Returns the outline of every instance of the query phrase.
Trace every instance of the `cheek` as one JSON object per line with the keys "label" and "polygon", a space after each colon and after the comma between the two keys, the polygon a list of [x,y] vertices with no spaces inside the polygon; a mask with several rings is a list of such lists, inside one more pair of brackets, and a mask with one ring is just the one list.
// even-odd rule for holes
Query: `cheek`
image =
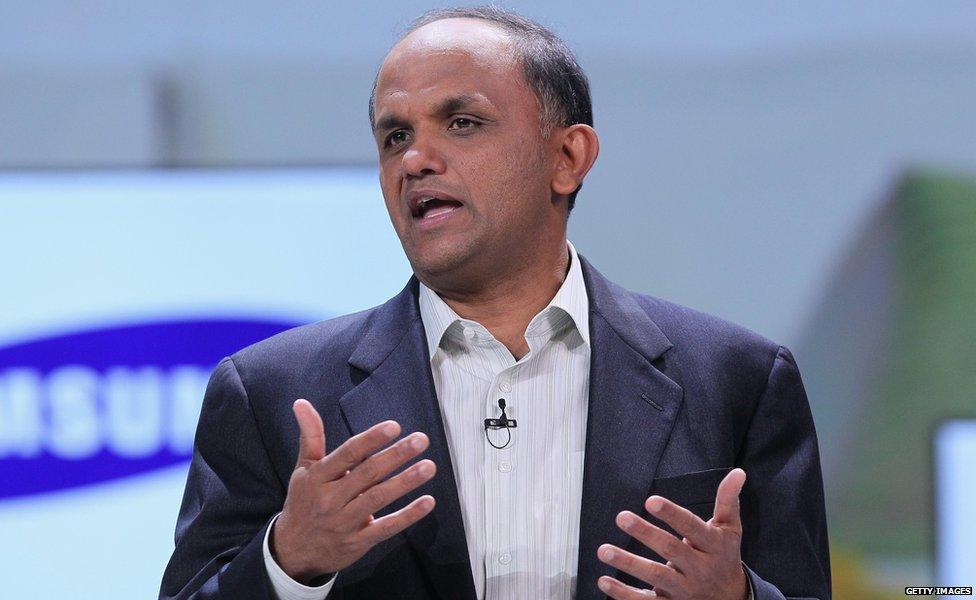
{"label": "cheek", "polygon": [[526,143],[511,148],[507,155],[509,159],[504,170],[496,174],[498,181],[502,182],[507,190],[506,198],[522,207],[527,203],[548,197],[549,178],[544,157],[534,140],[526,140]]}
{"label": "cheek", "polygon": [[538,189],[537,182],[546,178],[544,167],[545,162],[536,140],[513,137],[500,144],[487,145],[459,160],[457,164],[460,170],[467,174],[467,179],[472,190],[486,190],[488,199],[500,195],[511,198],[523,196],[526,191]]}
{"label": "cheek", "polygon": [[381,172],[380,181],[379,181],[384,200],[385,206],[394,218],[399,218],[399,186],[395,177],[384,176]]}
{"label": "cheek", "polygon": [[[542,201],[548,198],[548,180],[537,147],[526,144],[512,144],[485,148],[458,161],[456,165],[473,200],[469,208],[477,220],[483,214],[490,228],[511,229],[514,223],[525,222],[530,213],[543,211]],[[526,204],[539,202],[539,211],[531,211]]]}

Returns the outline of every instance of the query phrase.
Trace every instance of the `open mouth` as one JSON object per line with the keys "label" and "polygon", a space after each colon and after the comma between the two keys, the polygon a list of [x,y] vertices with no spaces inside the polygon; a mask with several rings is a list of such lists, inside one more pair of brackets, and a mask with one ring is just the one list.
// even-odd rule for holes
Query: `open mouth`
{"label": "open mouth", "polygon": [[461,206],[460,202],[453,200],[428,196],[422,198],[412,206],[411,210],[413,218],[418,219],[429,219],[452,212]]}

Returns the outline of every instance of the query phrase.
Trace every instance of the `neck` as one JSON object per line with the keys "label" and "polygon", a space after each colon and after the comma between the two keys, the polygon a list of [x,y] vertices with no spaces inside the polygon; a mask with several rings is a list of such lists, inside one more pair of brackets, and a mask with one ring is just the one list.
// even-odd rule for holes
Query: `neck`
{"label": "neck", "polygon": [[535,254],[532,261],[526,261],[519,267],[492,281],[483,281],[476,289],[464,289],[429,285],[460,317],[481,323],[498,341],[504,344],[516,360],[521,359],[529,350],[524,334],[531,319],[549,304],[560,288],[568,272],[570,254],[564,237],[560,244],[548,252]]}

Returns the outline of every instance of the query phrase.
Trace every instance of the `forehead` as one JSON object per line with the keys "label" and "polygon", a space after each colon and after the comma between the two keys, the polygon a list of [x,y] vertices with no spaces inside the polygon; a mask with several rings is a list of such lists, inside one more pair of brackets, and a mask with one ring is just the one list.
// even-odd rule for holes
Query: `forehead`
{"label": "forehead", "polygon": [[375,103],[379,114],[384,106],[393,107],[408,99],[425,98],[435,101],[444,95],[457,92],[485,96],[493,102],[514,94],[519,95],[527,91],[509,34],[499,27],[478,19],[445,19],[424,26],[410,33],[393,47],[384,61],[377,79]]}

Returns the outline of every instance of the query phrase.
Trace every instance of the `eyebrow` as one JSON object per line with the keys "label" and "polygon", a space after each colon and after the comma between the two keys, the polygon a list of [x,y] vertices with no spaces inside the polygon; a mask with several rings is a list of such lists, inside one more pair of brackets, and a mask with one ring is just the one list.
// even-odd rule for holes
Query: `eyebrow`
{"label": "eyebrow", "polygon": [[483,96],[479,95],[461,94],[456,96],[450,97],[444,100],[435,107],[434,113],[440,115],[445,115],[459,111],[473,104],[477,104],[483,101]]}
{"label": "eyebrow", "polygon": [[[440,116],[447,115],[461,110],[475,104],[480,104],[487,101],[481,94],[460,94],[445,99],[436,105],[434,109],[433,114]],[[409,125],[404,119],[396,115],[386,115],[377,120],[374,131],[377,132],[406,127]]]}

